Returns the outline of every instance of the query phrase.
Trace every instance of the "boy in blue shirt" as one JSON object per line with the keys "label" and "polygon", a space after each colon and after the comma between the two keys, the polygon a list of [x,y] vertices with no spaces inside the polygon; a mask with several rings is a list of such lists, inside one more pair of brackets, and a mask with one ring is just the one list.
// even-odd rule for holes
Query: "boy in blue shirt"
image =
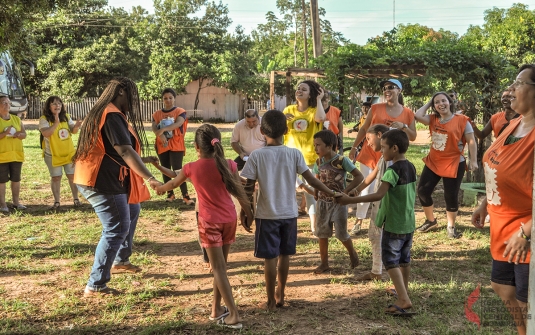
{"label": "boy in blue shirt", "polygon": [[416,171],[414,165],[404,158],[408,148],[409,142],[407,135],[402,131],[395,128],[383,134],[381,138],[381,150],[385,161],[393,161],[392,165],[388,167],[381,179],[381,184],[376,193],[358,197],[352,197],[344,196],[335,200],[339,203],[344,204],[364,202],[371,202],[381,200],[381,204],[375,222],[378,227],[383,227],[383,234],[381,242],[382,261],[395,287],[397,294],[397,300],[385,310],[385,313],[395,316],[410,316],[414,314],[408,311],[412,306],[408,293],[408,286],[410,270],[410,253],[415,225],[414,209],[416,190]]}
{"label": "boy in blue shirt", "polygon": [[[340,156],[337,152],[337,137],[331,130],[323,130],[314,134],[314,148],[319,157],[313,167],[313,171],[317,178],[330,189],[337,192],[349,193],[352,189],[358,186],[364,179],[361,173],[347,157]],[[333,197],[328,194],[316,191],[317,198],[316,217],[314,229],[314,235],[319,238],[319,246],[321,263],[314,271],[315,274],[320,274],[330,269],[328,259],[328,238],[332,236],[334,227],[335,236],[340,240],[347,250],[349,254],[352,269],[359,265],[359,259],[354,247],[350,236],[347,232],[347,217],[348,213],[347,206],[336,203]],[[353,181],[346,186],[346,173],[350,173],[354,176]]]}

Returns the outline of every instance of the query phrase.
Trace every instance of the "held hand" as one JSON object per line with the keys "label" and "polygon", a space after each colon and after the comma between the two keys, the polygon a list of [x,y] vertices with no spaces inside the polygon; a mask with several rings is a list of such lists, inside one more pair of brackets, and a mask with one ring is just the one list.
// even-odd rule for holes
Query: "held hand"
{"label": "held hand", "polygon": [[251,228],[252,224],[252,218],[250,218],[245,215],[245,211],[242,209],[240,212],[240,222],[241,224],[247,232],[251,233],[252,232]]}
{"label": "held hand", "polygon": [[469,170],[472,172],[477,170],[478,169],[478,165],[477,161],[471,161],[469,165]]}
{"label": "held hand", "polygon": [[509,263],[513,262],[518,265],[520,261],[525,262],[530,248],[530,242],[527,240],[519,236],[516,232],[510,239],[503,243],[507,245],[503,256],[506,257],[509,255],[508,260]]}
{"label": "held hand", "polygon": [[142,160],[144,163],[148,163],[152,164],[157,167],[159,165],[159,161],[157,157],[153,156],[146,156],[148,157],[143,157]]}
{"label": "held hand", "polygon": [[345,205],[352,203],[352,198],[342,193],[337,194],[334,199],[338,204]]}

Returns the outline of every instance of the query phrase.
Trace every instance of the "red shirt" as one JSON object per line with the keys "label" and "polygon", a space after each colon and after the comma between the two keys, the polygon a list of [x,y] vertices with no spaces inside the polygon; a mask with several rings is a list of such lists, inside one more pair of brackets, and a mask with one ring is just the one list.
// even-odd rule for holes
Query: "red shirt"
{"label": "red shirt", "polygon": [[[409,125],[414,121],[414,113],[409,108],[403,107],[402,113],[397,117],[393,118],[387,114],[386,107],[386,103],[378,103],[371,106],[372,119],[370,126],[377,124],[383,124],[389,126],[396,121]],[[376,152],[367,145],[364,145],[361,150],[357,158],[357,161],[363,164],[372,169],[374,169],[381,156],[381,152]]]}
{"label": "red shirt", "polygon": [[[190,178],[196,190],[199,204],[199,216],[209,223],[228,223],[235,222],[237,218],[235,207],[230,195],[227,190],[213,158],[201,159],[194,162],[189,163],[184,166],[182,170],[187,177]],[[230,169],[233,174],[237,170],[237,164],[231,160],[227,160]]]}
{"label": "red shirt", "polygon": [[[535,129],[515,143],[504,145],[507,138],[517,128],[521,118],[511,120],[510,124],[492,144],[485,153],[482,161],[485,173],[487,203],[487,208],[490,218],[490,246],[492,258],[498,261],[508,261],[503,256],[506,247],[504,243],[514,234],[518,234],[522,223],[529,223],[532,219],[532,197]],[[530,253],[527,258],[524,263],[530,263]]]}

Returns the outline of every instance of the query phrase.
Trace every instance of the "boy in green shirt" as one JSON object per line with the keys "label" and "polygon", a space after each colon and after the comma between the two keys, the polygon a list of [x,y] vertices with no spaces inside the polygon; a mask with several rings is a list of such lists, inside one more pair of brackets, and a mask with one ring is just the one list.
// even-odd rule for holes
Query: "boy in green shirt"
{"label": "boy in green shirt", "polygon": [[376,193],[355,197],[344,196],[336,199],[337,203],[344,204],[366,202],[382,201],[375,222],[376,226],[384,228],[381,243],[382,261],[395,287],[397,294],[397,300],[386,309],[385,313],[396,316],[409,316],[415,314],[408,311],[412,306],[408,293],[408,285],[410,270],[410,250],[412,246],[413,233],[415,229],[415,221],[414,208],[416,192],[416,171],[414,165],[405,159],[405,153],[408,149],[409,139],[403,131],[397,129],[393,129],[383,134],[381,138],[381,150],[385,161],[393,161],[392,165],[388,167],[381,179],[381,184]]}

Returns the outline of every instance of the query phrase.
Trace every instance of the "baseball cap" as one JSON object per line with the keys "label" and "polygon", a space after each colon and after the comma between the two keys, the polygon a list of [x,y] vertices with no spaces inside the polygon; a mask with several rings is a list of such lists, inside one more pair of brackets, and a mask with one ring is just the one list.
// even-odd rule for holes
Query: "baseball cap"
{"label": "baseball cap", "polygon": [[382,87],[387,83],[391,83],[397,86],[401,89],[402,89],[402,85],[400,81],[396,79],[387,79],[389,80],[381,81],[380,83],[380,87]]}

